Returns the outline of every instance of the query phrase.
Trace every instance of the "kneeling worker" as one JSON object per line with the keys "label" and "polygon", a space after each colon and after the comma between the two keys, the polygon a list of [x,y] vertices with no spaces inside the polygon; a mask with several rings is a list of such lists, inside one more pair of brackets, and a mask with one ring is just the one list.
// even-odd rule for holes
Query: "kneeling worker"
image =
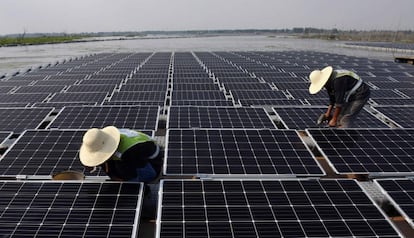
{"label": "kneeling worker", "polygon": [[89,167],[95,167],[100,166],[112,180],[125,181],[132,181],[148,183],[156,179],[161,172],[163,152],[160,147],[147,135],[141,132],[125,129],[118,129],[113,126],[108,126],[102,129],[94,128],[88,130],[83,137],[83,142],[79,154],[80,160],[83,165]]}
{"label": "kneeling worker", "polygon": [[[309,90],[310,94],[317,94],[324,86],[329,94],[329,105],[327,111],[319,117],[318,124],[322,121],[328,121],[329,127],[334,127],[345,128],[352,127],[357,116],[367,102],[370,96],[370,90],[368,85],[364,83],[360,77],[354,72],[347,70],[334,70],[330,65],[321,70],[315,70],[311,72],[309,76],[311,83]],[[332,115],[332,108],[336,108],[335,109]]]}

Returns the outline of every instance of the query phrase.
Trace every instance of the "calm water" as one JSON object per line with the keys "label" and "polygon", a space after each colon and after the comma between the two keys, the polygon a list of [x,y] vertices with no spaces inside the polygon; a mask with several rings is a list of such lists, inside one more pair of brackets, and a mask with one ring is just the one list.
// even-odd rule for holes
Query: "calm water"
{"label": "calm water", "polygon": [[55,62],[73,57],[105,52],[126,52],[171,51],[267,51],[308,50],[325,52],[373,58],[390,61],[393,60],[393,52],[382,52],[345,48],[341,46],[341,42],[289,38],[285,37],[251,36],[220,36],[218,37],[207,37],[156,39],[144,39],[92,42],[33,46],[9,47],[0,47],[0,75],[13,73],[19,70],[24,70],[28,68]]}

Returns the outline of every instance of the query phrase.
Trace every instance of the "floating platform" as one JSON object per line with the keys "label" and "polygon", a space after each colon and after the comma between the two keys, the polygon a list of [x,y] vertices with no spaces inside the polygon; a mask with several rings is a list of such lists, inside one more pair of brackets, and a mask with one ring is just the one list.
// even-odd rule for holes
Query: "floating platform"
{"label": "floating platform", "polygon": [[414,65],[414,56],[410,57],[395,57],[394,61],[398,63],[407,63],[413,65]]}

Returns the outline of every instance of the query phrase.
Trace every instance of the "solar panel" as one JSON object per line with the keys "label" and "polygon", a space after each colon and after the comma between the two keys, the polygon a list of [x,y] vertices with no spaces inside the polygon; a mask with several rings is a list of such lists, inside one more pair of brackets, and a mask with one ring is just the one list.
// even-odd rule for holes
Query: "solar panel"
{"label": "solar panel", "polygon": [[68,80],[70,79],[67,79],[63,80],[43,80],[35,81],[33,84],[33,86],[45,86],[62,85],[70,85],[75,84],[78,80],[79,79],[74,79]]}
{"label": "solar panel", "polygon": [[[288,89],[289,93],[295,98],[301,99],[299,98],[314,99],[325,99],[325,101],[329,101],[328,95],[324,91],[315,95],[313,95],[309,94],[309,90],[304,89],[300,90],[300,89],[295,90],[293,89]],[[402,96],[390,89],[379,89],[377,90],[371,90],[371,98],[374,99],[380,98],[398,99],[402,99]]]}
{"label": "solar panel", "polygon": [[255,75],[259,77],[263,77],[274,80],[287,79],[289,79],[293,77],[290,73],[286,72],[270,71],[261,71],[263,72],[257,71],[259,72],[255,72]]}
{"label": "solar panel", "polygon": [[141,130],[156,130],[157,127],[159,107],[153,106],[95,106],[91,107],[85,106],[83,107],[65,107],[50,124],[48,128],[71,129],[79,129],[100,128],[111,125],[121,128],[127,128]]}
{"label": "solar panel", "polygon": [[382,99],[386,98],[395,99],[400,99],[404,98],[402,96],[391,89],[380,89],[376,90],[370,90],[371,94],[370,96],[372,99],[376,99],[378,98]]}
{"label": "solar panel", "polygon": [[209,91],[213,90],[219,91],[220,89],[218,85],[211,83],[212,84],[204,83],[194,83],[176,84],[174,80],[173,89],[175,91]]}
{"label": "solar panel", "polygon": [[185,101],[177,100],[173,100],[171,103],[172,106],[232,106],[235,104],[231,101],[225,100],[216,100],[212,101],[208,100],[207,101],[199,100],[193,100]]}
{"label": "solar panel", "polygon": [[31,106],[34,107],[45,108],[43,107],[61,109],[66,106],[88,106],[97,105],[97,103],[95,102],[45,102],[41,103],[35,103]]}
{"label": "solar panel", "polygon": [[131,79],[127,79],[125,85],[146,84],[165,84],[168,82],[167,77],[163,78],[137,78],[133,76]]}
{"label": "solar panel", "polygon": [[378,129],[373,128],[369,129],[306,129],[309,134],[317,144],[322,153],[338,174],[368,174],[378,176],[391,175],[395,176],[404,175],[412,175],[414,170],[414,139],[414,129]]}
{"label": "solar panel", "polygon": [[[414,98],[414,88],[410,87],[412,88],[408,88],[408,87],[406,88],[399,88],[398,91],[411,98]],[[414,86],[414,82],[412,85]]]}
{"label": "solar panel", "polygon": [[303,101],[305,105],[307,104],[316,106],[320,106],[325,105],[323,106],[328,106],[329,102],[330,101],[325,98],[323,99],[321,98],[317,98],[313,99],[304,99],[300,100]]}
{"label": "solar panel", "polygon": [[133,91],[131,92],[138,91],[144,92],[147,91],[166,91],[167,89],[167,84],[165,83],[163,84],[137,84],[123,85],[120,90],[121,92],[128,91]]}
{"label": "solar panel", "polygon": [[29,103],[12,103],[14,102],[6,103],[1,103],[0,101],[0,108],[9,107],[14,107],[12,108],[21,107],[25,107],[29,106]]}
{"label": "solar panel", "polygon": [[309,88],[309,83],[305,82],[287,82],[281,81],[283,82],[275,82],[273,83],[276,87],[278,90],[295,89],[303,89],[305,90]]}
{"label": "solar panel", "polygon": [[230,90],[234,91],[239,90],[243,91],[246,90],[271,90],[271,86],[269,84],[265,83],[225,83],[223,84],[226,89],[226,90]]}
{"label": "solar panel", "polygon": [[178,175],[238,176],[243,175],[268,176],[291,176],[296,175],[319,176],[324,174],[319,165],[303,142],[296,131],[290,130],[270,130],[264,129],[260,130],[248,129],[226,129],[222,130],[214,129],[168,129],[167,134],[166,159],[164,168],[165,174]]}
{"label": "solar panel", "polygon": [[185,107],[181,106],[179,107],[173,106],[170,108],[167,128],[259,128],[264,128],[275,129],[275,126],[263,108],[244,108],[222,107]]}
{"label": "solar panel", "polygon": [[79,85],[99,85],[101,84],[106,85],[108,84],[117,85],[124,81],[124,79],[86,79],[88,80],[83,80],[79,82]]}
{"label": "solar panel", "polygon": [[310,94],[308,89],[287,89],[288,93],[293,97],[297,99],[322,99],[326,102],[329,102],[329,98],[326,92],[326,90],[322,90],[320,93],[313,95]]}
{"label": "solar panel", "polygon": [[384,89],[388,89],[405,88],[414,88],[414,83],[412,82],[380,82],[372,81],[372,84],[379,88]]}
{"label": "solar panel", "polygon": [[396,77],[401,76],[409,76],[404,72],[380,72],[374,71],[376,72],[369,72],[378,77],[387,77],[398,76]]}
{"label": "solar panel", "polygon": [[77,73],[71,72],[70,74],[54,75],[51,76],[46,79],[47,80],[37,81],[38,82],[44,82],[59,81],[63,83],[74,82],[78,82],[76,81],[81,80],[86,78],[87,75],[88,77],[89,72],[85,73]]}
{"label": "solar panel", "polygon": [[264,82],[262,80],[261,82],[258,78],[254,78],[247,76],[240,76],[234,75],[232,76],[226,76],[218,77],[218,80],[219,82],[224,84],[225,86],[227,83],[234,84],[259,84]]}
{"label": "solar panel", "polygon": [[[81,164],[78,157],[78,152],[82,142],[82,138],[86,130],[26,130],[5,153],[0,161],[0,176],[49,176],[67,170],[72,170],[82,172],[88,176],[105,176],[104,172],[98,170],[98,173],[90,174]],[[149,131],[143,130],[142,132],[147,134],[153,136],[153,131]]]}
{"label": "solar panel", "polygon": [[383,98],[385,99],[378,98],[374,98],[376,99],[372,99],[373,103],[377,105],[414,105],[414,99],[401,98],[399,99]]}
{"label": "solar panel", "polygon": [[[326,112],[327,108],[325,107],[315,107],[307,106],[295,107],[289,106],[291,107],[274,107],[273,109],[280,119],[282,124],[288,129],[296,129],[303,130],[309,128],[328,127],[327,123],[318,126],[316,123],[317,119],[321,114]],[[364,109],[359,113],[353,127],[356,128],[389,128],[389,126],[369,112]]]}
{"label": "solar panel", "polygon": [[267,90],[268,91],[261,90],[257,91],[231,91],[231,93],[236,101],[238,98],[239,100],[252,99],[287,99],[286,95],[281,91]]}
{"label": "solar panel", "polygon": [[51,93],[21,93],[19,94],[0,94],[0,102],[3,103],[32,103],[41,102],[45,100],[50,94]]}
{"label": "solar panel", "polygon": [[82,85],[72,85],[65,91],[68,92],[107,92],[111,93],[115,89],[116,85],[108,84],[92,85],[94,84],[88,85],[89,84],[84,84]]}
{"label": "solar panel", "polygon": [[[29,73],[24,75],[19,75],[12,77],[12,80],[43,80],[48,75],[33,71]],[[38,75],[35,73],[39,73]]]}
{"label": "solar panel", "polygon": [[208,101],[221,100],[226,100],[226,98],[223,92],[217,91],[173,91],[172,94],[172,100],[189,101],[193,101],[204,100]]}
{"label": "solar panel", "polygon": [[112,81],[118,79],[122,79],[120,80],[126,79],[129,73],[107,73],[109,74],[101,73],[97,73],[99,74],[94,74],[90,76],[90,79],[108,80]]}
{"label": "solar panel", "polygon": [[27,129],[37,129],[40,125],[47,117],[53,110],[50,108],[0,108],[0,129],[5,130],[12,131],[16,133],[20,133]]}
{"label": "solar panel", "polygon": [[139,106],[137,105],[146,106],[162,106],[164,105],[164,101],[135,101],[106,101],[102,103],[102,105],[106,105],[110,106],[112,105],[129,106],[127,105],[134,106]]}
{"label": "solar panel", "polygon": [[[412,82],[414,81],[414,77],[406,76],[395,76],[393,75],[392,77],[393,79],[398,81],[401,82]],[[414,72],[412,69],[413,68],[404,68],[403,66],[403,69],[408,71],[408,69],[411,69],[411,74],[413,74]],[[403,65],[399,65],[399,67],[401,66]]]}
{"label": "solar panel", "polygon": [[165,91],[161,91],[141,92],[131,92],[127,91],[129,92],[115,92],[109,101],[114,102],[119,101],[126,102],[130,101],[135,102],[145,101],[160,102],[164,102],[166,96],[166,92]]}
{"label": "solar panel", "polygon": [[176,77],[174,74],[173,83],[174,85],[191,84],[202,84],[206,85],[210,84],[214,85],[214,82],[212,78],[204,77],[200,78],[194,77]]}
{"label": "solar panel", "polygon": [[11,91],[14,87],[10,86],[0,86],[0,94],[6,94]]}
{"label": "solar panel", "polygon": [[269,106],[276,105],[303,105],[302,101],[301,100],[291,99],[241,99],[239,101],[242,106],[249,106],[253,105],[257,106],[264,105],[262,106],[269,105]]}
{"label": "solar panel", "polygon": [[392,121],[393,123],[402,128],[413,128],[414,126],[414,107],[412,106],[375,106],[374,108],[378,111],[386,116],[388,120]]}
{"label": "solar panel", "polygon": [[224,79],[229,79],[234,78],[232,79],[238,78],[237,82],[244,82],[242,81],[249,82],[256,82],[259,80],[256,78],[250,77],[248,73],[242,72],[238,69],[235,69],[231,67],[226,67],[228,68],[223,68],[219,70],[217,69],[213,70],[213,72],[212,74],[222,82],[226,82],[221,80]]}
{"label": "solar panel", "polygon": [[397,237],[401,236],[392,223],[378,207],[365,193],[355,180],[310,180],[162,180],[157,222],[156,238],[200,237],[365,237]]}
{"label": "solar panel", "polygon": [[92,102],[101,103],[106,97],[108,93],[106,92],[78,92],[80,93],[74,92],[76,93],[58,93],[51,97],[49,101],[50,102]]}
{"label": "solar panel", "polygon": [[49,85],[45,86],[23,86],[18,88],[14,93],[49,93],[60,92],[66,87],[63,85]]}
{"label": "solar panel", "polygon": [[12,135],[12,132],[10,132],[0,131],[0,145]]}
{"label": "solar panel", "polygon": [[[197,80],[203,80],[201,81],[207,80],[205,79],[211,80],[206,72],[202,70],[203,69],[199,66],[191,67],[190,65],[189,67],[183,66],[185,67],[176,65],[174,67],[174,80],[176,79],[189,78],[193,78]],[[190,64],[188,61],[186,64]],[[196,64],[198,64],[197,61]]]}
{"label": "solar panel", "polygon": [[143,185],[139,183],[93,182],[23,181],[0,181],[0,192],[2,196],[0,204],[1,215],[0,220],[0,234],[5,237],[135,237],[137,233],[143,195]]}
{"label": "solar panel", "polygon": [[1,81],[1,86],[7,86],[11,87],[18,86],[26,86],[34,82],[31,80],[17,80],[9,79],[11,80]]}
{"label": "solar panel", "polygon": [[391,202],[398,211],[404,216],[406,221],[414,228],[414,180],[411,178],[404,178],[398,179],[392,178],[394,179],[378,179],[374,181],[381,187],[383,192]]}

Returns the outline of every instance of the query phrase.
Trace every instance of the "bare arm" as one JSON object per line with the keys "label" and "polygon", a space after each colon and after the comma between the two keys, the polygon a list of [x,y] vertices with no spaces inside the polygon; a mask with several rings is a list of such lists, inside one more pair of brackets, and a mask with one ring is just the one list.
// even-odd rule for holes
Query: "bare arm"
{"label": "bare arm", "polygon": [[337,123],[337,120],[339,116],[341,111],[341,107],[336,106],[331,120],[329,122],[329,126],[332,127],[336,127]]}
{"label": "bare arm", "polygon": [[328,118],[330,117],[332,109],[333,109],[333,105],[331,104],[330,104],[327,109],[326,114],[325,112],[325,117]]}

